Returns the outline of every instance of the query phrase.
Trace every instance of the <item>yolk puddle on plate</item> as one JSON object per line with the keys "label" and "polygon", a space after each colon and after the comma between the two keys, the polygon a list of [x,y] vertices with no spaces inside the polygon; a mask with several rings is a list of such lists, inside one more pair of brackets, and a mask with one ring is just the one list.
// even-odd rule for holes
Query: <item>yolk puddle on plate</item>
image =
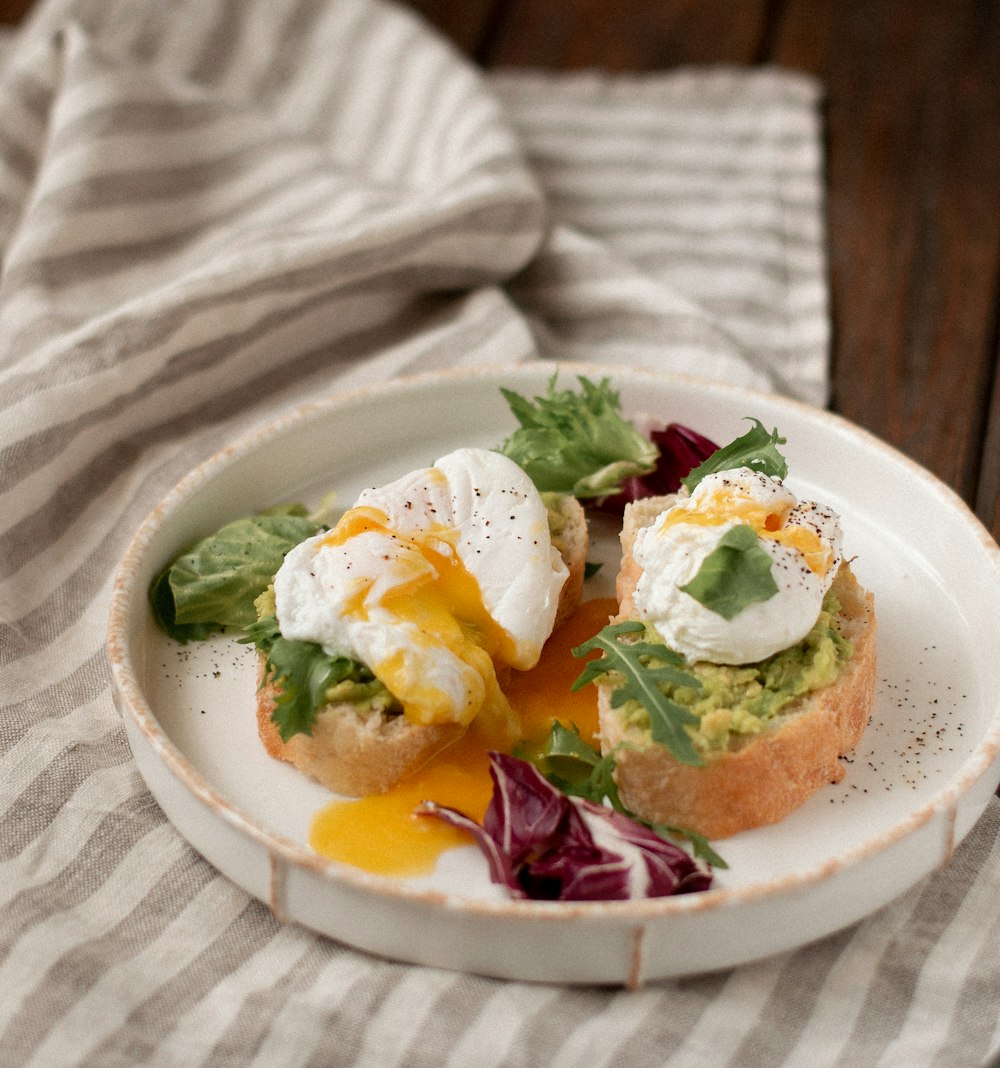
{"label": "yolk puddle on plate", "polygon": [[[457,809],[481,823],[492,795],[486,744],[472,726],[462,739],[435,756],[423,768],[398,783],[385,794],[331,803],[315,816],[310,833],[310,846],[323,856],[341,861],[375,874],[404,876],[430,873],[442,851],[471,843],[472,836],[435,818],[414,814],[419,804],[426,799]],[[572,656],[571,649],[596,634],[617,610],[616,602],[608,598],[583,602],[549,640],[536,667],[524,672],[514,672],[505,689],[511,705],[520,714],[525,741],[541,741],[547,738],[554,718],[568,727],[575,724],[584,740],[595,744],[598,727],[596,689],[590,685],[574,693],[569,689],[582,670],[583,662]]]}

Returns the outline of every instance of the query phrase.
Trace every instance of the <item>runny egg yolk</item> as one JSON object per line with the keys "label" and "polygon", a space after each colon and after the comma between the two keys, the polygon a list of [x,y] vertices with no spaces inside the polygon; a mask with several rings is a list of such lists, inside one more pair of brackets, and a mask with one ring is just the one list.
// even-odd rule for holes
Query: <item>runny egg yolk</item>
{"label": "runny egg yolk", "polygon": [[[459,741],[435,755],[424,767],[397,784],[386,793],[348,801],[335,801],[316,814],[310,831],[310,845],[319,854],[379,875],[412,876],[429,873],[444,850],[470,844],[472,837],[440,820],[415,814],[420,802],[428,799],[459,810],[481,822],[493,794],[487,752],[496,747],[476,721]],[[618,609],[614,599],[597,599],[584,602],[549,639],[535,668],[510,674],[506,687],[507,697],[521,721],[521,735],[526,742],[541,742],[548,736],[553,719],[577,727],[583,739],[596,746],[598,727],[596,688],[588,686],[574,693],[569,689],[582,669],[582,663],[570,651],[602,628]]]}
{"label": "runny egg yolk", "polygon": [[713,493],[698,504],[696,508],[674,508],[665,518],[659,531],[663,532],[679,524],[706,526],[717,526],[735,520],[751,527],[760,537],[767,538],[801,553],[810,570],[821,577],[826,575],[834,559],[833,549],[824,543],[816,531],[788,520],[793,505],[787,503],[775,510],[752,498],[736,491],[731,493]]}
{"label": "runny egg yolk", "polygon": [[[398,581],[380,599],[377,606],[398,622],[415,626],[411,645],[369,665],[374,673],[402,704],[408,720],[423,725],[456,721],[467,725],[475,717],[501,733],[511,721],[510,707],[498,685],[495,666],[508,663],[514,648],[510,638],[487,610],[479,584],[463,563],[456,549],[457,532],[442,525],[404,535],[389,529],[387,517],[376,508],[357,507],[347,512],[323,543],[342,546],[360,534],[373,530],[388,535],[420,561],[410,576],[398,582],[399,571],[405,571],[406,552],[393,560]],[[434,684],[425,669],[424,653],[435,647],[444,647],[467,665],[478,678],[478,686],[471,690],[466,707],[456,709],[453,696]],[[357,620],[367,620],[372,607],[369,598],[372,583],[360,582],[347,610]]]}

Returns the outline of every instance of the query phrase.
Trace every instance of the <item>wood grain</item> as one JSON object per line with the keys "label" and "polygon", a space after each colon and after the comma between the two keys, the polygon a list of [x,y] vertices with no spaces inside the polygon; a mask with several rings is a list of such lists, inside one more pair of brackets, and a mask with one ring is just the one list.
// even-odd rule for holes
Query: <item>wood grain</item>
{"label": "wood grain", "polygon": [[634,0],[630,3],[609,4],[600,0],[575,0],[571,2],[547,3],[536,0],[511,0],[488,58],[493,65],[534,66],[562,69],[598,68],[610,71],[641,71],[668,68],[682,64],[711,62],[750,63],[757,57],[765,35],[765,4],[706,3],[701,0],[678,0],[668,3],[657,0]]}
{"label": "wood grain", "polygon": [[0,25],[13,26],[19,24],[32,6],[32,0],[0,0]]}
{"label": "wood grain", "polygon": [[[998,19],[984,17],[987,5],[888,3],[839,5],[820,52],[810,43],[802,50],[809,5],[788,4],[775,46],[774,61],[818,73],[828,88],[828,214],[834,338],[834,407],[930,468],[971,502],[976,501],[996,358],[995,324],[1000,233],[1000,92],[994,70],[1000,47]],[[992,522],[994,506],[980,500],[982,519]]]}

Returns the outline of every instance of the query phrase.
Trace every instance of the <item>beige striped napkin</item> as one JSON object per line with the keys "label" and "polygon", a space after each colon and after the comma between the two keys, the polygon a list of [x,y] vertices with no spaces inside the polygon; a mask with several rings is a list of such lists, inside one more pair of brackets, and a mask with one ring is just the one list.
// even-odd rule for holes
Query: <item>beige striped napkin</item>
{"label": "beige striped napkin", "polygon": [[478,73],[406,10],[368,0],[50,0],[0,55],[0,991],[0,1061],[5,1065],[579,1065],[978,1064],[997,1043],[1000,865],[995,804],[948,868],[858,926],[814,946],[735,971],[628,992],[508,983],[373,960],[295,927],[285,927],[197,856],[160,813],[135,769],[112,700],[103,644],[112,575],[133,529],[180,476],[219,447],[303,398],[416,370],[558,357],[686,370],[822,403],[826,397],[828,329],[817,86],[786,71],[695,70],[638,78]]}

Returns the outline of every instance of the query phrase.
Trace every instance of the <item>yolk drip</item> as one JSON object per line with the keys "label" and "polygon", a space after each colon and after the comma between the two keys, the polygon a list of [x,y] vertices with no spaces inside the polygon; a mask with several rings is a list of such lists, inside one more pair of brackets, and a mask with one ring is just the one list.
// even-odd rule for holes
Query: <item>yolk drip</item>
{"label": "yolk drip", "polygon": [[815,573],[824,576],[832,563],[833,553],[822,541],[815,531],[797,524],[785,524],[790,507],[782,512],[775,512],[752,500],[736,496],[722,498],[712,496],[697,509],[678,508],[666,518],[661,528],[661,533],[678,524],[705,526],[717,526],[735,519],[752,527],[759,536],[769,538],[802,554],[808,567]]}
{"label": "yolk drip", "polygon": [[445,722],[469,723],[476,716],[498,723],[511,719],[509,707],[498,686],[495,665],[504,663],[509,655],[510,640],[486,609],[478,583],[456,554],[445,554],[425,543],[418,547],[423,558],[432,565],[434,577],[415,586],[396,589],[382,599],[382,607],[399,621],[412,624],[425,639],[428,646],[443,646],[470,668],[469,701],[463,708],[456,708],[452,696],[429,683],[424,655],[410,656],[399,651],[380,663],[372,664],[373,671],[402,702],[408,719],[423,725]]}
{"label": "yolk drip", "polygon": [[596,690],[589,685],[573,693],[571,686],[583,669],[584,662],[572,656],[572,649],[592,637],[605,626],[618,609],[617,602],[609,598],[583,601],[566,622],[555,631],[546,644],[538,663],[531,670],[512,673],[506,687],[507,697],[520,717],[523,740],[540,741],[548,737],[553,719],[557,719],[566,726],[575,724],[584,740],[595,745],[599,727],[597,715]]}
{"label": "yolk drip", "polygon": [[333,546],[342,545],[352,538],[367,531],[383,531],[387,528],[388,518],[385,513],[378,509],[370,507],[355,507],[344,513],[334,529],[324,538],[322,544]]}
{"label": "yolk drip", "polygon": [[[309,844],[320,854],[375,874],[405,876],[430,873],[442,851],[471,843],[471,836],[434,818],[414,814],[421,801],[430,800],[459,810],[481,822],[493,793],[486,751],[497,746],[474,723],[460,741],[438,753],[422,768],[383,794],[329,804],[314,817]],[[569,688],[582,669],[582,662],[573,657],[570,650],[600,630],[618,609],[613,599],[585,601],[549,639],[535,668],[511,674],[506,695],[521,719],[523,740],[541,741],[548,736],[553,718],[568,726],[575,724],[586,741],[593,743],[598,729],[596,690],[588,686],[573,694]]]}
{"label": "yolk drip", "polygon": [[428,764],[390,789],[387,793],[331,803],[315,815],[310,832],[310,846],[323,856],[349,864],[371,873],[386,875],[412,875],[430,872],[441,852],[470,843],[468,834],[441,821],[415,814],[420,802],[427,799],[459,809],[476,820],[481,820],[491,799],[492,787],[488,769],[487,748],[473,726],[459,742],[437,754]]}
{"label": "yolk drip", "polygon": [[[479,584],[463,563],[454,545],[458,532],[442,525],[405,535],[392,530],[384,513],[368,506],[350,509],[323,542],[332,546],[343,545],[359,535],[374,532],[391,535],[401,548],[393,563],[397,574],[405,573],[406,559],[419,561],[419,565],[410,564],[411,575],[398,582],[380,600],[377,606],[400,622],[414,626],[412,645],[370,665],[377,678],[401,701],[408,720],[423,725],[454,722],[467,724],[478,716],[502,733],[514,718],[496,679],[496,666],[509,663],[515,654],[514,643],[486,608]],[[445,648],[468,667],[466,700],[456,707],[455,696],[429,681],[427,665],[434,648]],[[374,606],[370,604],[368,587],[362,586],[351,606],[351,615],[366,620]]]}

